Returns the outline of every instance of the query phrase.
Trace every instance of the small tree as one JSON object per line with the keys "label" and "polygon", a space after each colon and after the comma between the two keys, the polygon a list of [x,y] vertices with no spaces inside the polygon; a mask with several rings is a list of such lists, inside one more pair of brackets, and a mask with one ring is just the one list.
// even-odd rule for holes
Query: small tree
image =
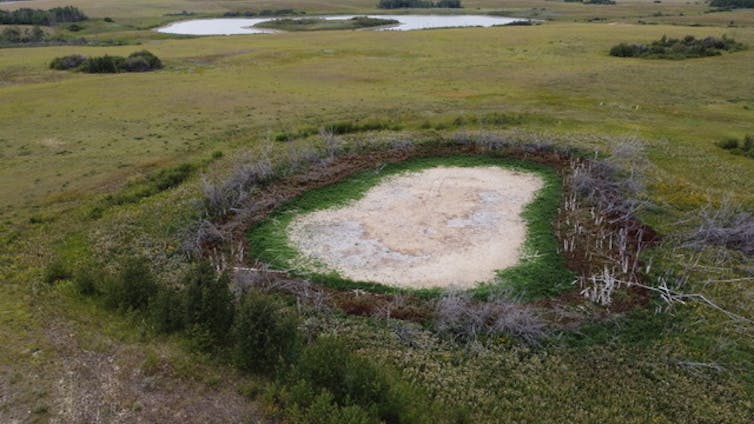
{"label": "small tree", "polygon": [[234,314],[233,296],[229,289],[230,279],[226,273],[218,278],[212,266],[207,261],[201,261],[184,277],[184,323],[189,326],[201,328],[215,343],[222,343],[227,341],[227,335],[232,325]]}
{"label": "small tree", "polygon": [[284,310],[271,296],[253,292],[246,295],[239,309],[233,331],[235,344],[234,351],[235,360],[238,366],[246,370],[263,373],[271,373],[283,365],[290,362],[295,356],[299,338],[295,318]]}
{"label": "small tree", "polygon": [[142,257],[134,257],[126,260],[121,269],[116,279],[110,283],[107,292],[107,302],[111,307],[115,307],[123,310],[145,310],[156,293],[158,288],[156,281],[149,267],[148,261]]}

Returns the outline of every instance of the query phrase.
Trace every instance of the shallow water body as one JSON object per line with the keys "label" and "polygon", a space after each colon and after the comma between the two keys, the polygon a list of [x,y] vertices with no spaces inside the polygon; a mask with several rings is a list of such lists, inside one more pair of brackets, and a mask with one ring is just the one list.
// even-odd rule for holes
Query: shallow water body
{"label": "shallow water body", "polygon": [[[380,19],[393,19],[399,21],[399,24],[386,27],[378,27],[370,30],[383,31],[404,31],[424,29],[458,27],[490,27],[496,25],[506,25],[521,19],[495,16],[475,15],[335,15],[333,16],[310,16],[329,20],[340,19],[348,19],[358,16],[367,16]],[[257,24],[276,19],[274,18],[222,18],[220,19],[202,19],[177,22],[157,29],[158,32],[185,35],[227,35],[276,33],[281,31],[252,27]]]}

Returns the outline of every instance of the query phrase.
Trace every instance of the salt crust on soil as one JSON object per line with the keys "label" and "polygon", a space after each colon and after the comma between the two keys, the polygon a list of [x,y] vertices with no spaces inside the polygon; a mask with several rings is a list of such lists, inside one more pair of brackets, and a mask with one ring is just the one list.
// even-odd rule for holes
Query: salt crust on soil
{"label": "salt crust on soil", "polygon": [[315,271],[334,270],[344,277],[358,281],[369,281],[409,288],[447,287],[470,288],[477,283],[494,279],[495,271],[517,265],[526,235],[526,225],[520,214],[544,183],[536,174],[491,167],[439,167],[389,177],[370,189],[362,198],[343,207],[317,211],[297,217],[288,227],[288,240],[300,253],[298,266]]}

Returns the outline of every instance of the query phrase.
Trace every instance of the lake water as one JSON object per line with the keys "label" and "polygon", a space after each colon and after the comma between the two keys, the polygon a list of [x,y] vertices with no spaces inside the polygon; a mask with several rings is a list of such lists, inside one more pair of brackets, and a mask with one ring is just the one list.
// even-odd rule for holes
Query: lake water
{"label": "lake water", "polygon": [[[400,24],[387,27],[377,27],[372,30],[387,31],[402,31],[437,28],[458,27],[490,27],[496,25],[505,25],[521,19],[503,17],[479,15],[366,15],[374,18],[399,20]],[[222,19],[202,19],[177,22],[157,29],[157,32],[186,35],[224,35],[273,33],[278,31],[252,27],[259,23],[272,20],[275,18],[224,18]],[[311,16],[330,20],[337,19],[349,19],[357,15],[340,15],[336,16]]]}

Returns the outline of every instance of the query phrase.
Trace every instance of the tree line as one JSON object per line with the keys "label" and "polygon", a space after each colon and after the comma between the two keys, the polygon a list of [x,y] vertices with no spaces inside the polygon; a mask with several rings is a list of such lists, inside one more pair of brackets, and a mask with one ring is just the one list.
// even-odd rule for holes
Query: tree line
{"label": "tree line", "polygon": [[73,6],[67,6],[63,7],[57,7],[46,10],[26,8],[22,8],[12,11],[8,11],[0,10],[0,24],[7,25],[36,25],[49,26],[61,23],[77,22],[85,20],[89,18],[79,9]]}

